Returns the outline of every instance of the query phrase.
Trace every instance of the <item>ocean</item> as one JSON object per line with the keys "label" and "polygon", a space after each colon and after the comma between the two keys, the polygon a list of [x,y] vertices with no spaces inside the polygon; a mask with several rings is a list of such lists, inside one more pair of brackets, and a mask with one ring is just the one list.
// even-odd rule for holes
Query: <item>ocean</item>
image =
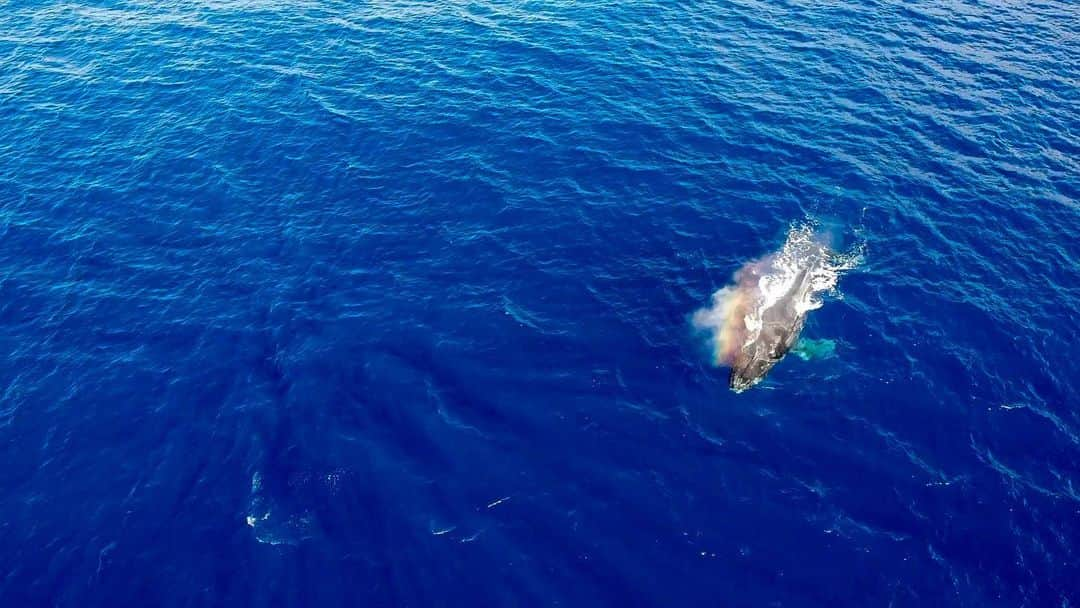
{"label": "ocean", "polygon": [[[1080,604],[1080,15],[1071,1],[785,0],[661,1],[7,0],[0,13],[0,607],[208,606],[863,606],[1072,607]],[[745,263],[781,249],[791,231],[809,226],[854,261],[808,315],[801,343],[756,386],[736,394],[693,318]]]}

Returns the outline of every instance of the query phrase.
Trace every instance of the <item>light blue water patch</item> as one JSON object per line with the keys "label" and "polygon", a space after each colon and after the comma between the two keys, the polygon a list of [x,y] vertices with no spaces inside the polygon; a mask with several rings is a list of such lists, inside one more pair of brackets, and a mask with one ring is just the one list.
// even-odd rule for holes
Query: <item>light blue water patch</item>
{"label": "light blue water patch", "polygon": [[804,337],[799,339],[796,345],[790,352],[805,361],[831,358],[836,355],[837,344],[835,340],[827,339],[813,339]]}

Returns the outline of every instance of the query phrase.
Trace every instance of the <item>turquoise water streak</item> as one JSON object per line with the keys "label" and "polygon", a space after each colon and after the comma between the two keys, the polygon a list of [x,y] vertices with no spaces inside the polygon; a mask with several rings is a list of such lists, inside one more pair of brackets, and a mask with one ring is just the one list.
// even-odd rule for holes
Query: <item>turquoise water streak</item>
{"label": "turquoise water streak", "polygon": [[[14,1],[0,9],[0,606],[1075,606],[1080,600],[1080,365],[1080,17],[1071,2],[638,2]],[[814,220],[864,259],[808,322],[803,338],[836,343],[832,357],[787,357],[755,388],[736,396],[689,320],[743,263],[780,248],[791,225]]]}

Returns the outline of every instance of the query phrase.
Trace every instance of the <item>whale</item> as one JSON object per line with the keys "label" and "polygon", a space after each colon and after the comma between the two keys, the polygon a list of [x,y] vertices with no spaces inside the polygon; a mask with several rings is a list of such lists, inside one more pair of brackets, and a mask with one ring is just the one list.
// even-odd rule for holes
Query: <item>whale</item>
{"label": "whale", "polygon": [[714,292],[709,306],[697,311],[693,318],[694,326],[707,331],[712,347],[714,365],[730,367],[729,388],[738,394],[760,383],[797,343],[811,311],[820,308],[823,302],[821,294],[835,290],[840,271],[850,267],[851,260],[833,253],[824,236],[817,234],[808,226],[797,226],[790,230],[782,247],[777,251],[746,263],[735,272],[732,283]]}
{"label": "whale", "polygon": [[760,311],[760,328],[755,332],[744,332],[743,345],[736,350],[730,364],[729,387],[736,392],[741,392],[762,381],[771,369],[792,349],[799,337],[805,324],[808,311],[799,305],[800,295],[807,289],[810,275],[809,268],[803,268],[785,293]]}

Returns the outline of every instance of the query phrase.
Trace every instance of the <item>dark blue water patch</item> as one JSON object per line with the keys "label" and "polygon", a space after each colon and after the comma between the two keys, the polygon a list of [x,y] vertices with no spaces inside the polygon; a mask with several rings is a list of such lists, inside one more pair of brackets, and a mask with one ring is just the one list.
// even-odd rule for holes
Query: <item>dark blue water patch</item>
{"label": "dark blue water patch", "polygon": [[[1070,4],[793,3],[352,3],[322,0],[285,6],[258,2],[7,3],[0,20],[0,479],[0,604],[13,606],[216,605],[850,605],[1044,606],[1076,604],[1080,367],[1071,355],[1080,333],[1080,249],[1076,21]],[[689,319],[742,264],[779,248],[792,225],[807,221],[832,234],[836,250],[861,252],[862,260],[807,322],[805,339],[836,344],[833,357],[782,360],[760,387],[735,396]]]}

